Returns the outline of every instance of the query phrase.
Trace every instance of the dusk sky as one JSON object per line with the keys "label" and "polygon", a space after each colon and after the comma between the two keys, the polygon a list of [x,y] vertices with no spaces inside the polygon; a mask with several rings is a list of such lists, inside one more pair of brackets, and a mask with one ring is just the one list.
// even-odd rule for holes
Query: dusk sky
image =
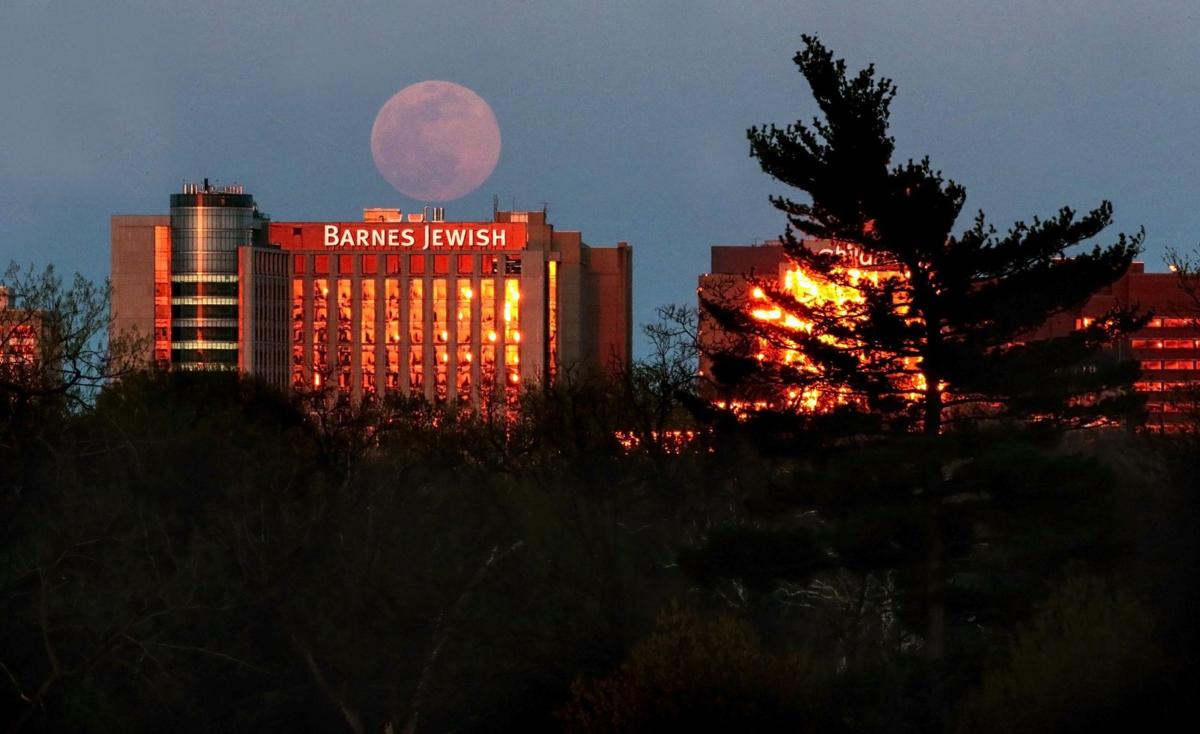
{"label": "dusk sky", "polygon": [[707,269],[709,245],[774,239],[785,225],[766,197],[788,190],[767,177],[747,154],[746,127],[811,118],[816,109],[791,59],[803,33],[814,33],[854,68],[872,63],[899,86],[891,120],[900,158],[924,156],[968,189],[965,223],[981,208],[999,228],[1069,205],[1082,211],[1110,198],[1117,221],[1104,240],[1145,227],[1148,270],[1162,270],[1165,247],[1193,250],[1200,236],[1200,2],[1077,0],[998,2],[927,1],[651,2],[537,0],[365,2],[43,2],[0,0],[0,264],[14,260],[104,279],[109,269],[109,215],[117,213],[164,213],[183,180],[244,184],[272,219],[355,220],[365,205],[420,209],[383,179],[373,164],[370,137],[377,110],[397,91],[420,80],[446,80],[471,88],[493,107],[503,147],[495,173],[472,194],[445,204],[447,219],[488,219],[495,194],[504,208],[549,209],[549,221],[600,246],[626,239],[634,248],[634,322],[650,321],[657,304],[695,301],[696,276]]}

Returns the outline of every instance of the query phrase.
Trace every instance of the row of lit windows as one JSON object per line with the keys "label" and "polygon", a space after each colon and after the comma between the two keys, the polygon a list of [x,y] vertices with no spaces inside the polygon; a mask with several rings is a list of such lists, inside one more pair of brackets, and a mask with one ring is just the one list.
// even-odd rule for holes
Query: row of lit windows
{"label": "row of lit windows", "polygon": [[1200,340],[1188,339],[1154,339],[1139,338],[1130,340],[1132,349],[1187,349],[1200,348]]}
{"label": "row of lit windows", "polygon": [[1155,392],[1172,391],[1195,390],[1198,386],[1197,382],[1193,381],[1139,381],[1134,383],[1135,390],[1142,392]]}
{"label": "row of lit windows", "polygon": [[456,255],[440,254],[429,256],[421,254],[400,255],[396,254],[383,255],[369,254],[355,256],[350,254],[330,255],[310,255],[298,254],[293,256],[292,267],[293,274],[302,275],[310,271],[315,275],[330,275],[335,266],[338,275],[355,275],[355,260],[358,260],[360,275],[378,275],[381,257],[385,274],[396,275],[403,273],[422,276],[428,272],[438,275],[450,275],[452,262],[455,274],[472,274],[477,268],[481,274],[490,275],[499,274],[502,269],[504,275],[519,275],[521,271],[521,259],[519,255],[481,255],[464,254]]}
{"label": "row of lit windows", "polygon": [[1150,413],[1195,413],[1198,407],[1196,402],[1188,401],[1166,401],[1164,402],[1146,402],[1145,407],[1146,411]]}
{"label": "row of lit windows", "polygon": [[[490,394],[496,385],[498,329],[496,303],[497,279],[487,278],[480,280],[478,300],[469,278],[425,280],[415,279],[407,281],[408,319],[408,384],[411,392],[422,393],[425,384],[426,308],[428,303],[432,344],[434,395],[443,401],[448,397],[451,373],[458,399],[470,400],[472,366],[478,355],[483,393]],[[376,280],[363,279],[356,320],[351,279],[336,279],[336,377],[338,389],[349,390],[353,384],[352,358],[354,326],[358,326],[364,392],[375,390],[377,348],[375,336],[377,309]],[[401,388],[401,280],[384,280],[384,380],[388,390]],[[322,278],[312,279],[312,383],[319,388],[324,375],[332,374],[329,362],[329,280]],[[502,278],[505,383],[514,389],[520,382],[519,352],[520,332],[520,288],[518,278]],[[292,379],[295,384],[305,383],[304,301],[306,288],[304,279],[292,280]],[[451,345],[448,324],[448,287],[456,288],[455,344]],[[480,332],[472,337],[475,302],[479,302]],[[471,351],[474,343],[480,344],[477,356]],[[425,283],[429,284],[428,302]]]}
{"label": "row of lit windows", "polygon": [[[1161,318],[1153,318],[1148,321],[1144,328],[1164,328],[1168,329],[1189,328],[1196,328],[1200,327],[1200,318],[1180,317],[1163,317]],[[1095,319],[1090,317],[1076,318],[1075,325],[1076,329],[1086,328],[1095,322]]]}
{"label": "row of lit windows", "polygon": [[1196,369],[1196,360],[1142,360],[1140,364],[1142,370],[1192,370]]}
{"label": "row of lit windows", "polygon": [[1200,319],[1194,318],[1185,318],[1179,317],[1169,318],[1165,317],[1163,318],[1153,318],[1147,323],[1146,328],[1195,328],[1200,326]]}

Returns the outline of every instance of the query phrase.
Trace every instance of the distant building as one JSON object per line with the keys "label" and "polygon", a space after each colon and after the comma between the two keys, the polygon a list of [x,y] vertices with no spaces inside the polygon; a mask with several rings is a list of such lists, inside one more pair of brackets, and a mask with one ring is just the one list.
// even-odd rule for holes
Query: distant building
{"label": "distant building", "polygon": [[[1125,275],[1110,286],[1100,290],[1076,311],[1059,314],[1049,319],[1034,336],[1044,338],[1064,335],[1091,322],[1116,306],[1131,306],[1154,313],[1146,327],[1110,346],[1113,355],[1122,359],[1137,359],[1143,372],[1133,387],[1147,395],[1147,426],[1153,430],[1174,431],[1191,424],[1197,413],[1197,396],[1200,391],[1200,312],[1182,288],[1176,273],[1145,273],[1144,264],[1136,261]],[[754,308],[754,278],[783,284],[792,266],[778,241],[761,245],[712,246],[710,272],[699,277],[699,289],[709,298],[736,307]],[[758,351],[758,345],[734,343],[741,337],[725,332],[710,319],[701,317],[701,352],[732,348]],[[715,385],[715,397],[719,400],[757,404],[788,402],[788,396],[771,395],[736,385]],[[804,396],[797,395],[789,403],[804,408]],[[702,358],[701,370],[707,374],[711,364]],[[870,262],[854,262],[855,266],[870,269]],[[846,252],[847,257],[859,257],[853,252]]]}
{"label": "distant building", "polygon": [[626,244],[591,248],[576,231],[556,231],[543,212],[496,212],[491,221],[446,222],[440,208],[404,215],[399,209],[364,209],[362,221],[312,222],[271,222],[257,210],[252,197],[236,187],[215,188],[205,183],[171,196],[171,216],[113,216],[112,221],[113,331],[152,335],[145,359],[173,369],[241,370],[280,385],[332,387],[355,399],[385,391],[477,404],[487,395],[515,395],[523,385],[553,380],[564,366],[601,370],[628,364],[631,354],[632,249]]}
{"label": "distant building", "polygon": [[12,301],[9,290],[0,285],[0,389],[29,389],[49,386],[46,380],[51,379],[50,365],[45,363],[43,350],[47,336],[45,320],[42,314],[35,310],[20,307]]}

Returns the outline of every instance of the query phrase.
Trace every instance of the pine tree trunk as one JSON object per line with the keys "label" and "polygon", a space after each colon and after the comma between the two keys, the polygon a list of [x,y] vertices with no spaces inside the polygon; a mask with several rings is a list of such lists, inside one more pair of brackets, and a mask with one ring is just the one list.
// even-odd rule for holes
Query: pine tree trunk
{"label": "pine tree trunk", "polygon": [[[927,499],[926,522],[926,604],[927,620],[925,650],[929,672],[928,697],[932,727],[943,730],[945,719],[942,671],[946,648],[946,627],[944,551],[941,512],[941,486],[944,479],[940,471],[930,478],[926,490]],[[940,434],[943,404],[937,375],[927,374],[927,386],[925,398],[924,434],[934,439]]]}

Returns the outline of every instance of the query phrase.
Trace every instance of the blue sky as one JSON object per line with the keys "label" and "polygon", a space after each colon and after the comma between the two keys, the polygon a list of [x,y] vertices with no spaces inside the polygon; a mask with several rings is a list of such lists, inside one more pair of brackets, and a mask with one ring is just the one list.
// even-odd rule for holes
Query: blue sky
{"label": "blue sky", "polygon": [[446,204],[448,220],[487,218],[495,194],[504,206],[549,209],[551,222],[601,245],[627,239],[635,248],[635,320],[648,322],[659,303],[694,302],[695,276],[707,269],[709,245],[771,239],[785,226],[766,196],[785,192],[747,156],[746,127],[809,118],[816,111],[791,60],[803,33],[816,33],[854,68],[873,62],[900,87],[891,118],[901,158],[929,155],[936,166],[968,188],[967,217],[982,208],[999,227],[1068,205],[1080,210],[1113,200],[1117,231],[1147,230],[1147,269],[1160,270],[1165,247],[1192,250],[1200,240],[1200,2],[1082,0],[975,2],[814,0],[786,2],[463,0],[393,2],[41,2],[0,0],[0,262],[47,263],[94,278],[107,277],[109,214],[166,212],[168,196],[185,179],[243,183],[275,220],[355,218],[364,206],[418,207],[384,181],[373,165],[368,139],[376,111],[396,90],[425,79],[444,79],[471,87],[492,105],[500,124],[504,147],[496,171],[474,194]]}

